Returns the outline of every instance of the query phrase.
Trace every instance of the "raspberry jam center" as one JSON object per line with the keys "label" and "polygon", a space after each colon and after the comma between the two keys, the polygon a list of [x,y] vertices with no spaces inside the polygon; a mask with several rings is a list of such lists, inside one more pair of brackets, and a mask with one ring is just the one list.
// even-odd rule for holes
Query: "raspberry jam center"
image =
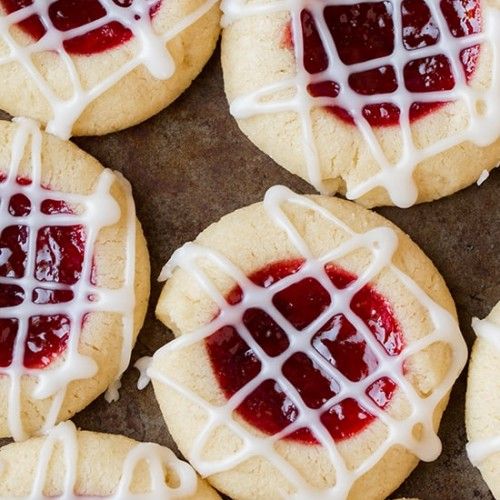
{"label": "raspberry jam center", "polygon": [[[121,45],[129,41],[133,35],[131,30],[117,21],[112,21],[78,36],[70,38],[63,43],[67,52],[77,55],[90,55],[103,52]],[[107,14],[105,9],[99,0],[56,0],[50,4],[48,11],[49,17],[55,29],[63,33],[86,25],[102,18]],[[19,23],[19,27],[26,33],[36,40],[41,39],[47,31],[39,16],[34,15]],[[0,4],[4,7],[7,13],[11,13],[33,4],[33,0],[0,0]],[[112,0],[120,8],[127,9],[132,5],[133,0]],[[161,0],[150,9],[150,15],[154,16],[159,8]]]}
{"label": "raspberry jam center", "polygon": [[[394,3],[389,1],[368,2],[349,5],[331,5],[324,8],[323,16],[341,62],[349,72],[348,83],[351,90],[362,96],[382,95],[380,102],[365,105],[361,110],[363,115],[372,126],[390,126],[399,124],[400,112],[398,106],[390,102],[383,102],[383,94],[392,95],[402,84],[411,93],[422,93],[452,90],[455,86],[450,57],[457,57],[456,54],[444,54],[439,48],[424,57],[419,56],[419,50],[436,45],[442,36],[437,21],[433,16],[425,0],[402,0],[401,5],[401,33],[394,33]],[[481,13],[479,0],[440,0],[439,11],[452,36],[456,39],[481,32]],[[303,62],[306,71],[313,76],[328,69],[335,75],[335,67],[329,68],[329,59],[318,29],[318,23],[310,11],[302,10],[301,18],[304,53]],[[401,67],[397,68],[397,56],[386,63],[364,70],[350,70],[350,66],[381,58],[386,60],[395,52],[395,37],[401,37],[404,51],[409,52],[414,51],[415,55]],[[459,57],[459,64],[463,70],[467,81],[471,79],[476,69],[479,53],[479,45],[474,45],[461,50]],[[337,81],[327,80],[309,84],[308,91],[314,97],[338,97],[343,90]],[[415,120],[426,115],[442,106],[444,102],[413,102],[410,106],[410,120]],[[346,109],[334,105],[326,108],[346,123],[354,124],[353,118]],[[293,45],[291,30],[289,25],[285,30],[284,44],[290,49]],[[398,83],[397,70],[402,72]]]}
{"label": "raspberry jam center", "polygon": [[[50,224],[50,216],[60,214],[73,214],[71,208],[63,201],[51,200],[49,192],[39,208],[40,212],[46,215],[47,225],[38,229],[35,237],[35,251],[30,256],[29,245],[32,230],[24,218],[28,217],[34,208],[27,194],[23,193],[23,188],[31,184],[30,180],[23,178],[17,178],[18,192],[6,199],[2,188],[5,178],[0,172],[0,201],[8,204],[8,212],[14,219],[19,218],[19,224],[0,227],[0,368],[10,367],[13,360],[16,339],[18,335],[25,335],[23,364],[26,368],[37,369],[46,367],[66,349],[72,323],[66,314],[33,315],[22,325],[19,319],[2,313],[2,308],[19,306],[30,302],[34,304],[63,304],[71,301],[75,297],[72,288],[81,278],[85,246],[85,237],[84,228],[80,225],[58,226]],[[33,273],[28,275],[29,266],[33,266]],[[29,285],[21,283],[24,278]],[[28,262],[33,257],[34,262]],[[30,280],[35,286],[30,286]],[[22,326],[25,330],[19,331]]]}
{"label": "raspberry jam center", "polygon": [[[282,365],[282,374],[296,389],[306,406],[313,409],[322,409],[321,420],[333,439],[337,441],[352,437],[364,429],[376,418],[353,397],[348,396],[335,404],[328,403],[340,390],[339,383],[330,375],[323,372],[312,360],[307,352],[294,352]],[[358,383],[375,371],[379,363],[377,357],[356,328],[342,313],[328,319],[313,337],[310,349],[315,350],[350,381]],[[205,344],[214,373],[225,395],[229,399],[260,373],[262,367],[259,358],[238,333],[234,326],[226,325],[207,338]],[[251,425],[268,435],[273,435],[283,430],[297,419],[299,411],[278,381],[269,379],[261,383],[243,402],[237,409],[238,414]],[[398,356],[404,347],[403,336],[389,304],[372,286],[367,284],[353,296],[350,308],[363,321],[374,337],[390,356]],[[307,277],[274,294],[272,301],[274,305],[293,327],[302,331],[330,306],[333,298],[314,277]],[[283,353],[290,345],[289,335],[261,308],[249,308],[244,311],[242,321],[255,340],[268,356],[275,357]],[[304,260],[291,260],[273,263],[251,275],[250,279],[259,286],[266,288],[301,268]],[[366,389],[366,395],[382,409],[387,407],[398,386],[389,377],[380,377]],[[356,279],[354,275],[334,265],[328,265],[325,270],[333,284],[339,289],[343,289]],[[318,443],[309,428],[300,428],[288,435],[286,439],[309,444]],[[236,286],[226,297],[231,305],[243,301],[243,292]]]}

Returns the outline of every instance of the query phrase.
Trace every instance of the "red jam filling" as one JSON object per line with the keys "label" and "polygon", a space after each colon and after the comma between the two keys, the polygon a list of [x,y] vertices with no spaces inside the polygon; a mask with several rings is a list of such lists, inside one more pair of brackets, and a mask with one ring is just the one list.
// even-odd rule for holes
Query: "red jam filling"
{"label": "red jam filling", "polygon": [[[326,405],[320,419],[335,441],[351,437],[363,430],[376,418],[355,399],[348,397],[329,407],[326,403],[340,391],[338,382],[319,368],[305,352],[291,354],[282,366],[282,374],[296,389],[308,408],[318,409]],[[378,359],[360,333],[343,314],[337,314],[326,321],[313,337],[311,347],[351,381],[361,381],[377,369]],[[205,343],[212,367],[219,384],[228,399],[260,373],[262,363],[233,326],[227,325],[208,337]],[[299,410],[276,380],[268,379],[258,386],[237,409],[237,413],[253,426],[269,436],[278,433],[298,418]],[[352,298],[351,309],[367,326],[375,338],[390,356],[397,356],[404,347],[403,335],[388,302],[368,283]],[[331,296],[314,277],[307,277],[275,294],[272,303],[296,329],[302,330],[318,317],[331,303]],[[266,312],[256,307],[245,310],[242,320],[252,336],[267,355],[274,357],[283,353],[289,345],[289,337]],[[251,281],[266,288],[298,270],[303,265],[303,260],[292,260],[273,263],[250,276]],[[387,407],[397,387],[394,381],[387,377],[382,377],[371,384],[366,391],[367,396],[382,409]],[[326,271],[333,284],[340,290],[356,279],[354,275],[334,265],[327,265]],[[314,445],[317,441],[309,428],[301,428],[288,435],[286,439]],[[241,288],[235,287],[227,297],[229,304],[237,304],[243,300]]]}
{"label": "red jam filling", "polygon": [[[329,5],[323,11],[325,21],[342,63],[348,66],[390,56],[394,51],[394,32],[393,3],[389,1],[377,1],[350,5]],[[438,52],[433,55],[419,58],[418,54],[401,68],[405,87],[408,91],[421,93],[452,90],[455,85],[449,55]],[[401,5],[402,23],[402,32],[395,35],[401,37],[405,51],[411,51],[435,45],[439,41],[440,31],[425,0],[403,0]],[[439,7],[443,17],[453,37],[460,38],[481,32],[481,13],[479,0],[440,0]],[[348,83],[351,89],[358,94],[367,96],[391,94],[398,89],[396,69],[392,64],[383,64],[373,69],[350,73]],[[314,75],[326,70],[330,61],[318,31],[317,22],[309,10],[303,10],[301,16],[304,50],[303,65],[309,74]],[[401,109],[389,102],[364,105],[362,112],[367,121],[374,127],[398,125]],[[475,45],[461,50],[460,60],[467,82],[471,79],[476,69],[479,53],[479,46]],[[343,90],[336,81],[328,80],[309,84],[308,91],[314,97],[337,97]],[[410,108],[410,120],[416,120],[440,108],[444,102],[414,102]],[[326,108],[345,122],[353,124],[353,118],[347,110],[337,105]],[[293,48],[291,28],[289,24],[285,30],[284,43],[288,48]]]}
{"label": "red jam filling", "polygon": [[[70,53],[77,55],[91,55],[109,50],[129,41],[133,36],[132,31],[115,20],[84,34],[69,39],[64,42],[65,49]],[[58,0],[50,4],[48,11],[53,26],[59,31],[64,32],[75,29],[100,19],[106,15],[106,11],[99,0]],[[37,41],[46,34],[46,29],[39,16],[34,15],[19,23],[19,27]],[[32,5],[33,0],[0,0],[1,4],[8,14]],[[132,5],[133,0],[112,0],[116,5],[125,9]],[[159,8],[161,1],[158,1],[150,10],[150,15],[154,16]]]}
{"label": "red jam filling", "polygon": [[[13,360],[15,341],[19,331],[20,323],[16,317],[6,317],[2,312],[2,308],[17,306],[26,302],[37,304],[61,304],[71,301],[74,297],[72,288],[81,278],[85,246],[85,233],[82,225],[60,226],[50,225],[50,216],[58,214],[72,214],[71,208],[63,201],[51,200],[47,191],[47,198],[41,203],[40,211],[47,216],[47,225],[38,230],[36,236],[36,249],[33,275],[28,277],[36,280],[37,286],[31,291],[25,290],[21,284],[16,284],[16,280],[26,277],[28,262],[28,247],[31,230],[25,222],[0,228],[0,368],[8,368]],[[44,368],[66,349],[71,327],[70,319],[64,314],[31,316],[28,320],[24,355],[24,367],[32,369]],[[14,218],[30,216],[32,205],[30,199],[23,191],[23,187],[31,184],[30,180],[22,178],[17,179],[19,191],[8,200],[3,200],[2,185],[6,177],[0,173],[0,201],[8,203],[8,211]],[[57,289],[52,289],[51,284],[58,284]]]}

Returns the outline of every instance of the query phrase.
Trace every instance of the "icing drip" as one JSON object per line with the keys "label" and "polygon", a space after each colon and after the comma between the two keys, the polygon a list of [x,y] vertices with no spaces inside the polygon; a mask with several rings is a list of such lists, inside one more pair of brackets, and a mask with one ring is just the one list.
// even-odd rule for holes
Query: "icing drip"
{"label": "icing drip", "polygon": [[489,172],[487,170],[483,170],[480,175],[476,183],[479,187],[480,186],[487,180],[489,176]]}
{"label": "icing drip", "polygon": [[472,322],[472,326],[475,332],[478,337],[484,339],[490,343],[500,352],[500,328],[497,324],[492,321],[488,319],[479,320],[478,318],[473,318]]}
{"label": "icing drip", "polygon": [[[210,476],[233,468],[253,457],[261,457],[281,472],[294,489],[293,498],[346,498],[354,482],[373,467],[392,446],[401,445],[423,460],[434,460],[441,452],[441,443],[433,428],[432,418],[436,407],[448,392],[466,362],[467,349],[456,322],[449,313],[437,304],[391,262],[398,245],[398,236],[389,227],[379,227],[358,234],[327,210],[306,197],[297,195],[285,187],[275,186],[266,193],[264,204],[267,214],[277,227],[284,232],[305,262],[297,271],[266,288],[257,285],[229,260],[219,253],[195,243],[188,243],[176,251],[161,273],[160,280],[167,280],[177,267],[192,274],[200,286],[217,306],[220,312],[211,322],[171,342],[158,351],[155,358],[204,341],[226,325],[232,325],[261,363],[261,371],[221,406],[213,405],[173,378],[167,377],[154,367],[147,371],[152,379],[173,389],[206,412],[208,419],[187,454],[190,462],[202,476]],[[351,308],[351,298],[384,269],[390,271],[427,311],[434,329],[424,337],[403,347],[397,356],[390,356],[362,320]],[[388,428],[388,438],[355,470],[348,467],[320,417],[327,407],[350,396]],[[378,364],[366,378],[356,382],[348,379],[311,346],[311,338],[325,322],[335,314],[342,314],[361,334],[368,347],[375,354]],[[252,392],[267,379],[276,380],[298,411],[298,419],[272,436],[257,436],[234,418],[235,411]],[[287,460],[275,450],[275,444],[297,430],[307,428],[324,450],[336,472],[337,482],[333,487],[319,491],[313,488]],[[281,290],[306,278],[314,278],[332,297],[328,307],[311,323],[299,331],[290,324],[273,304],[272,297]],[[282,373],[283,363],[297,352],[304,352],[330,378],[338,382],[339,389],[336,395],[319,408],[314,409],[307,406],[296,389]],[[404,375],[403,365],[406,359],[436,342],[448,343],[452,351],[452,362],[446,376],[430,395],[421,398]],[[314,257],[307,244],[281,207],[285,202],[313,211],[348,236],[348,240],[320,257]],[[242,321],[242,315],[251,306],[263,310],[285,332],[288,339],[288,347],[276,357],[269,356],[256,341]],[[385,376],[391,378],[399,390],[403,391],[413,410],[405,420],[396,420],[369,398],[365,392],[371,383]],[[359,277],[341,289],[334,286],[324,267],[358,249],[368,249],[371,253],[371,263]],[[211,461],[203,458],[206,444],[215,429],[222,425],[241,439],[242,446],[230,456]],[[243,301],[231,305],[197,263],[199,259],[210,262],[241,287]],[[421,439],[417,439],[412,433],[416,424],[422,427]]]}
{"label": "icing drip", "polygon": [[136,361],[134,366],[140,373],[140,375],[137,384],[137,389],[141,390],[145,389],[149,384],[151,380],[147,373],[152,361],[152,357],[144,356]]}
{"label": "icing drip", "polygon": [[[73,126],[85,109],[96,99],[138,67],[145,66],[155,79],[167,80],[175,73],[175,65],[166,45],[180,33],[194,23],[210,10],[217,0],[207,0],[190,14],[181,19],[170,29],[163,33],[156,33],[150,19],[150,10],[158,0],[136,0],[127,8],[120,7],[112,0],[99,0],[106,13],[103,17],[82,26],[65,31],[60,31],[55,28],[48,13],[49,6],[58,0],[33,0],[33,4],[9,14],[0,14],[0,38],[8,49],[8,53],[0,56],[0,65],[17,62],[29,76],[48,103],[52,112],[52,117],[47,124],[47,131],[62,138],[70,138]],[[84,88],[74,60],[67,51],[64,42],[83,35],[116,21],[130,31],[137,44],[133,56],[116,71],[102,80],[92,88]],[[33,60],[37,55],[49,51],[56,52],[63,63],[72,83],[73,91],[71,96],[65,99],[55,93]],[[33,16],[37,16],[48,31],[39,41],[26,45],[18,40],[11,32],[13,26]]]}
{"label": "icing drip", "polygon": [[[468,456],[471,462],[475,466],[480,466],[482,462],[492,455],[500,452],[500,435],[481,440],[469,442],[466,447]],[[500,352],[500,326],[487,318],[482,320],[473,317],[472,324],[473,328],[477,336],[491,344],[493,348]]]}
{"label": "icing drip", "polygon": [[500,435],[495,437],[476,441],[468,443],[466,447],[468,456],[472,464],[477,467],[481,465],[481,463],[489,457],[496,453],[500,453]]}
{"label": "icing drip", "polygon": [[[319,156],[313,129],[312,110],[321,107],[343,108],[349,113],[380,169],[375,175],[348,189],[346,196],[350,199],[357,199],[377,187],[385,188],[395,206],[408,207],[417,202],[418,190],[412,176],[418,164],[467,140],[482,147],[492,144],[500,134],[500,99],[500,32],[497,28],[500,23],[500,10],[490,2],[481,2],[483,24],[481,33],[456,38],[447,24],[437,0],[426,2],[441,36],[432,46],[407,50],[402,37],[394,36],[394,51],[387,56],[351,65],[343,64],[323,16],[324,7],[334,5],[335,1],[313,2],[306,0],[283,0],[264,3],[256,3],[243,0],[222,0],[223,24],[227,26],[241,19],[256,15],[262,16],[284,11],[290,11],[296,66],[296,75],[275,81],[247,94],[236,97],[230,105],[231,114],[239,120],[262,114],[289,112],[295,113],[300,121],[304,156],[309,181],[319,192],[328,193],[328,189],[322,178]],[[410,109],[414,103],[429,103],[459,101],[465,105],[469,121],[465,128],[422,148],[415,145],[410,120]],[[453,89],[431,92],[414,92],[405,88],[403,70],[410,61],[442,53],[449,59],[454,85]],[[387,158],[372,126],[363,114],[363,109],[370,105],[387,104],[400,108],[399,126],[403,149],[399,159],[393,163]],[[491,85],[487,88],[476,88],[468,83],[461,64],[461,54],[464,49],[480,44],[489,45],[492,54]],[[352,90],[348,79],[354,74],[383,66],[394,66],[398,87],[389,94],[362,95]],[[315,74],[309,74],[304,66],[304,45],[301,16],[304,10],[309,10],[316,22],[316,27],[328,59],[328,68]],[[322,96],[314,97],[308,92],[308,87],[330,81],[338,83],[342,91],[335,97]],[[395,33],[402,33],[402,0],[391,0]],[[277,100],[274,96],[290,90],[294,92],[290,98]],[[341,4],[349,5],[365,3],[373,0],[345,0]]]}
{"label": "icing drip", "polygon": [[[93,359],[79,353],[79,340],[85,316],[93,312],[110,312],[122,314],[123,338],[118,378],[128,366],[134,336],[135,278],[135,250],[136,232],[135,209],[129,184],[116,173],[105,169],[98,179],[94,191],[88,195],[65,193],[44,189],[42,185],[42,135],[37,125],[30,120],[16,119],[18,125],[12,144],[12,149],[6,180],[0,184],[0,234],[5,227],[21,224],[29,228],[26,268],[22,278],[0,277],[0,285],[15,284],[24,289],[24,298],[22,302],[14,306],[0,308],[1,318],[17,318],[18,328],[13,349],[12,363],[5,367],[0,367],[0,376],[11,378],[8,402],[8,423],[11,434],[16,440],[23,440],[27,438],[22,419],[22,382],[25,377],[34,377],[38,383],[30,397],[37,399],[52,398],[50,410],[45,419],[43,431],[55,426],[69,384],[74,381],[91,378],[97,373],[98,367]],[[65,289],[70,288],[73,294],[71,300],[64,303],[36,303],[32,301],[33,293],[41,285],[36,277],[36,238],[40,229],[48,224],[60,226],[83,226],[85,233],[85,238],[80,279],[70,286],[64,285]],[[106,289],[92,283],[93,252],[100,229],[118,222],[120,218],[120,207],[110,193],[113,182],[121,182],[127,197],[127,236],[125,252],[125,273],[123,286],[118,289]],[[24,357],[29,321],[34,316],[56,315],[62,312],[69,319],[69,333],[65,351],[47,368],[29,368],[25,366]],[[23,187],[23,192],[31,202],[31,212],[23,217],[15,217],[7,211],[11,197],[19,192],[18,175],[21,161],[27,152],[31,155],[31,183]],[[41,210],[42,204],[48,198],[82,208],[82,214],[64,213],[49,215]],[[62,287],[58,282],[43,282],[44,289],[57,291]]]}
{"label": "icing drip", "polygon": [[[193,469],[186,463],[176,458],[171,450],[153,443],[138,443],[128,453],[123,463],[121,477],[114,493],[106,498],[125,499],[155,500],[159,498],[170,499],[189,496],[195,493],[197,488],[197,477]],[[58,425],[48,433],[41,448],[30,495],[24,498],[29,500],[54,498],[43,495],[49,472],[49,466],[56,444],[63,445],[64,465],[64,477],[61,494],[57,497],[66,500],[88,499],[97,498],[83,495],[76,495],[75,490],[77,479],[79,447],[78,442],[78,432],[71,420]],[[150,474],[151,488],[148,493],[133,493],[131,489],[134,472],[141,461],[146,463]],[[174,471],[178,478],[180,484],[176,487],[170,487],[166,481],[165,469]]]}

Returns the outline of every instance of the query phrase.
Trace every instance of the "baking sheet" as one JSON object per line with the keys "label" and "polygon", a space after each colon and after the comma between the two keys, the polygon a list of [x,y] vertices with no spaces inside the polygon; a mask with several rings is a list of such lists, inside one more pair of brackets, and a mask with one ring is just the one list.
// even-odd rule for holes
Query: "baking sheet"
{"label": "baking sheet", "polygon": [[[141,356],[150,355],[172,337],[165,327],[154,318],[154,310],[161,288],[156,279],[163,265],[177,247],[195,238],[200,231],[234,209],[261,200],[267,188],[275,184],[284,184],[300,193],[314,193],[313,188],[277,165],[245,138],[230,115],[223,90],[219,48],[204,70],[186,92],[169,108],[137,127],[103,137],[77,138],[73,141],[108,167],[121,171],[132,184],[139,217],[149,244],[152,272],[152,290],[148,315],[132,356],[132,363]],[[481,187],[473,186],[448,198],[408,209],[384,208],[377,210],[408,233],[433,261],[444,277],[456,302],[462,331],[470,348],[475,338],[470,326],[472,316],[484,317],[500,298],[500,269],[498,255],[500,244],[500,171],[495,171]],[[423,500],[446,500],[493,499],[479,473],[468,461],[465,452],[464,402],[466,375],[465,371],[454,387],[439,433],[443,443],[443,454],[434,463],[422,463],[392,497],[417,497]],[[130,367],[122,379],[121,399],[110,405],[101,397],[74,418],[75,423],[83,429],[123,434],[141,441],[152,441],[175,448],[160,414],[151,386],[142,391],[137,390],[138,371]],[[8,116],[0,112],[0,119]]]}

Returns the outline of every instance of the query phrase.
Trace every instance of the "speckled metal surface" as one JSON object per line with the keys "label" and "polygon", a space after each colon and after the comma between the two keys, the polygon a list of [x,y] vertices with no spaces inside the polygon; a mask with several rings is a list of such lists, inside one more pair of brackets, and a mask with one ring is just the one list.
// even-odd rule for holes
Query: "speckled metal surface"
{"label": "speckled metal surface", "polygon": [[[151,256],[153,285],[148,316],[133,353],[133,361],[142,356],[151,354],[171,338],[169,332],[154,318],[154,308],[162,286],[156,280],[162,266],[176,248],[197,235],[205,227],[236,208],[261,200],[267,188],[275,184],[284,184],[301,193],[313,193],[313,188],[278,166],[249,142],[239,130],[230,116],[224,95],[218,50],[203,72],[183,96],[167,109],[145,123],[128,130],[103,137],[78,138],[73,141],[101,161],[103,165],[123,172],[133,185],[138,215],[144,228]],[[473,186],[446,199],[408,209],[384,208],[378,211],[406,231],[434,262],[445,278],[456,302],[463,333],[470,347],[475,337],[470,327],[472,316],[484,317],[500,297],[500,267],[498,257],[500,245],[500,171],[496,171],[481,187]],[[493,499],[477,470],[470,465],[465,454],[464,401],[466,377],[465,371],[455,386],[440,429],[443,446],[442,456],[434,463],[422,463],[392,497],[416,497],[427,500],[446,500]],[[131,367],[125,374],[119,402],[109,404],[101,397],[74,418],[77,425],[89,430],[119,433],[138,439],[174,446],[162,419],[151,386],[141,392],[136,389],[137,371]]]}

